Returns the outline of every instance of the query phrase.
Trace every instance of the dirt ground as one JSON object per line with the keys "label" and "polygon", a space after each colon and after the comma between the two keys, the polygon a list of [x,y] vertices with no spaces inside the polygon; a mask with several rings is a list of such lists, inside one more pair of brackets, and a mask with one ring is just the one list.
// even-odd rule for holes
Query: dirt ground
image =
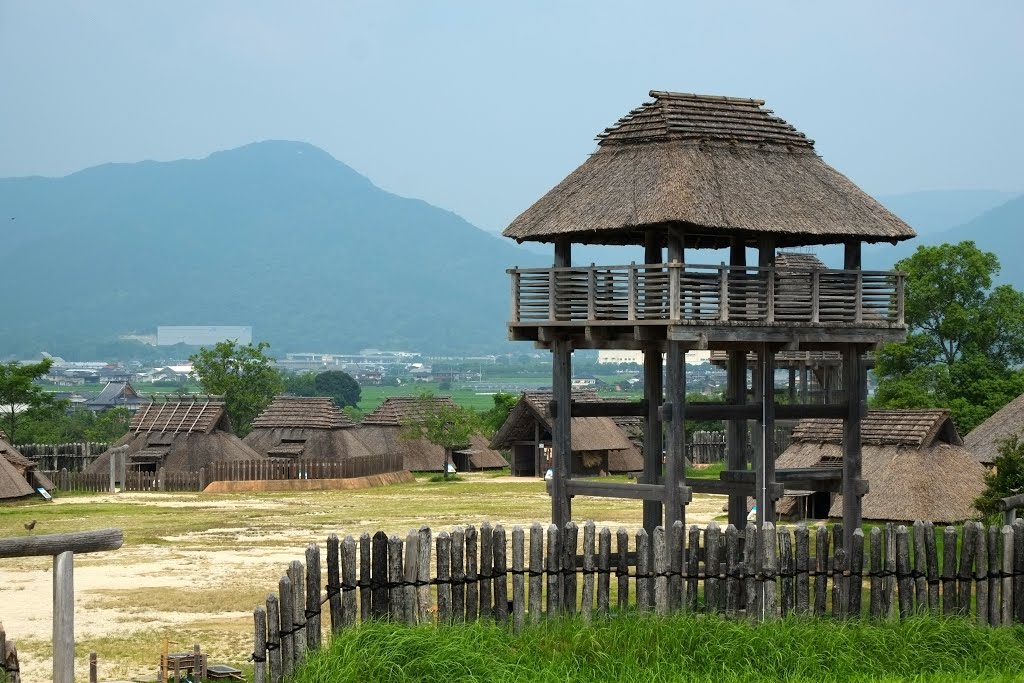
{"label": "dirt ground", "polygon": [[[550,504],[541,481],[484,476],[454,484],[430,485],[423,481],[367,492],[323,492],[317,495],[227,495],[209,499],[200,494],[160,494],[134,493],[60,497],[47,506],[0,507],[0,536],[23,532],[23,522],[38,518],[37,534],[112,527],[125,528],[125,545],[117,551],[76,556],[74,577],[77,675],[87,681],[88,652],[95,649],[99,655],[101,680],[128,679],[153,680],[165,639],[171,652],[190,649],[197,641],[215,662],[245,668],[252,641],[252,608],[263,601],[291,560],[302,558],[307,542],[325,543],[328,533],[353,534],[381,529],[401,534],[426,522],[436,531],[449,530],[459,522],[477,525],[485,519],[510,526],[547,520]],[[24,683],[43,683],[51,675],[51,558],[0,559],[0,619],[9,637],[18,643]],[[627,528],[633,534],[641,520],[640,502],[602,499],[576,509],[602,526]],[[703,525],[722,514],[723,497],[698,495],[688,507],[686,522]],[[450,514],[432,518],[431,510],[447,509]]]}

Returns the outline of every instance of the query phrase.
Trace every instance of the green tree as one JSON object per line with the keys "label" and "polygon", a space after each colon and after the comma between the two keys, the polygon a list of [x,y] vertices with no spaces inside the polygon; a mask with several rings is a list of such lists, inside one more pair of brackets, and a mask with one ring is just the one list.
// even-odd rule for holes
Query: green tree
{"label": "green tree", "polygon": [[409,440],[423,438],[445,450],[444,478],[449,479],[449,464],[454,450],[468,446],[473,435],[481,433],[483,426],[479,415],[476,411],[459,406],[453,403],[438,401],[432,393],[424,392],[418,396],[418,405],[415,416],[402,425],[402,438]]}
{"label": "green tree", "polygon": [[284,390],[284,384],[280,372],[271,365],[274,359],[265,355],[264,350],[270,346],[265,342],[243,346],[230,340],[219,342],[212,348],[202,348],[188,359],[193,363],[193,371],[205,392],[224,396],[227,412],[236,432],[240,437],[247,434],[255,417],[267,407],[276,395]]}
{"label": "green tree", "polygon": [[309,371],[289,374],[283,377],[286,392],[294,395],[306,397],[317,396],[315,383],[316,373]]}
{"label": "green tree", "polygon": [[481,417],[483,425],[489,434],[493,435],[506,421],[510,412],[519,401],[519,395],[502,392],[498,392],[493,395],[493,407],[486,411]]}
{"label": "green tree", "polygon": [[979,250],[973,242],[966,241],[955,245],[921,246],[912,256],[897,263],[896,268],[906,272],[905,318],[908,326],[908,337],[905,343],[885,345],[876,355],[875,371],[879,381],[873,404],[879,407],[903,408],[948,407],[960,432],[966,433],[1019,394],[1024,393],[1024,375],[1019,368],[1024,359],[1024,294],[1007,285],[992,286],[1000,268],[997,255]]}
{"label": "green tree", "polygon": [[314,384],[318,396],[331,396],[339,407],[357,406],[361,398],[361,388],[354,378],[346,372],[340,371],[325,371],[315,376]]}
{"label": "green tree", "polygon": [[119,439],[128,432],[129,426],[133,413],[126,408],[117,407],[105,411],[96,416],[92,424],[85,429],[84,435],[86,440],[94,442],[113,442]]}
{"label": "green tree", "polygon": [[15,361],[0,364],[0,410],[2,414],[0,425],[13,444],[19,440],[18,424],[22,417],[21,412],[25,411],[25,417],[31,417],[31,412],[52,403],[52,397],[39,385],[35,384],[35,380],[49,372],[53,362],[51,358],[46,358],[38,363],[22,364]]}
{"label": "green tree", "polygon": [[1024,489],[1024,441],[1020,441],[1017,435],[1013,435],[999,444],[999,452],[994,461],[994,468],[985,477],[986,490],[974,501],[975,508],[985,516],[998,514],[997,502],[1002,498],[1021,493]]}

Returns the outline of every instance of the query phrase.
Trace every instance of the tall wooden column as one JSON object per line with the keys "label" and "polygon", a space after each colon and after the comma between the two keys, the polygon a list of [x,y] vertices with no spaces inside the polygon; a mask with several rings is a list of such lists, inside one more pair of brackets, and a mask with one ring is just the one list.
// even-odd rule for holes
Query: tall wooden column
{"label": "tall wooden column", "polygon": [[[671,402],[672,410],[666,432],[665,476],[666,494],[665,528],[670,528],[675,521],[681,521],[685,527],[685,507],[691,497],[687,494],[684,500],[681,490],[686,481],[686,435],[685,430],[686,400],[686,376],[685,349],[680,342],[669,341],[667,351],[666,385],[665,390],[666,400]],[[674,228],[669,230],[666,242],[667,260],[671,263],[685,263],[685,239],[682,232]]]}
{"label": "tall wooden column", "polygon": [[[656,344],[648,344],[644,354],[644,374],[645,396],[648,406],[644,429],[643,460],[644,460],[643,483],[663,483],[662,469],[663,441],[660,413],[663,397],[663,364],[660,346]],[[652,535],[655,528],[662,524],[663,506],[661,502],[654,500],[643,500],[643,527]]]}
{"label": "tall wooden column", "polygon": [[[747,385],[747,351],[734,350],[728,352],[727,373],[727,402],[740,406],[746,403]],[[726,428],[727,446],[726,456],[728,470],[744,470],[748,468],[747,451],[747,441],[748,427],[746,419],[734,419],[727,420]],[[728,523],[741,530],[745,527],[747,515],[747,494],[730,494],[728,498]]]}
{"label": "tall wooden column", "polygon": [[[660,410],[663,400],[663,366],[661,345],[656,343],[644,344],[644,375],[645,397],[648,407],[644,428],[644,442],[643,453],[644,459],[643,482],[653,484],[663,483],[662,459],[663,451],[662,421],[660,415]],[[653,539],[654,528],[662,524],[663,506],[660,501],[646,499],[643,503],[643,526]],[[653,264],[662,262],[661,235],[648,230],[645,236],[645,263]]]}
{"label": "tall wooden column", "polygon": [[843,477],[842,481],[844,546],[848,554],[852,548],[853,531],[862,525],[862,505],[860,483],[862,471],[861,438],[861,425],[865,402],[865,393],[864,370],[859,349],[851,344],[843,352],[844,383],[847,399],[847,413],[844,421],[843,444]]}
{"label": "tall wooden column", "polygon": [[[552,523],[562,529],[571,519],[571,499],[568,493],[567,483],[571,475],[571,405],[572,349],[570,341],[565,338],[559,338],[552,342],[553,365],[552,378],[553,397],[556,407],[556,412],[552,432],[553,464],[552,495]],[[571,243],[567,240],[555,241],[554,267],[567,267],[571,265]]]}
{"label": "tall wooden column", "polygon": [[759,528],[766,522],[775,523],[776,482],[775,477],[775,441],[774,437],[775,423],[774,360],[774,353],[769,344],[759,344],[758,355],[758,373],[757,382],[760,386],[762,413],[759,423],[760,435],[760,449],[753,454],[755,474],[755,498],[757,506],[756,520]]}

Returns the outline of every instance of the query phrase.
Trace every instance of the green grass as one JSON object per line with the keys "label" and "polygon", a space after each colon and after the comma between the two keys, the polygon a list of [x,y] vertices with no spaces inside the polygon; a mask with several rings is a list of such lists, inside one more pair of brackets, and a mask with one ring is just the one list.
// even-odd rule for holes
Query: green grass
{"label": "green grass", "polygon": [[412,383],[399,386],[362,386],[361,391],[361,399],[357,407],[362,412],[369,413],[378,407],[386,398],[394,396],[416,396],[424,392],[430,392],[436,395],[451,396],[454,401],[462,407],[482,411],[492,408],[494,403],[492,394],[483,394],[471,389],[464,389],[454,388],[447,390],[441,390],[437,383]]}
{"label": "green grass", "polygon": [[598,620],[589,626],[576,619],[549,621],[514,635],[505,629],[477,624],[442,628],[368,624],[336,635],[329,649],[311,656],[295,677],[296,683],[351,681],[482,681],[507,682],[688,681],[712,683],[906,681],[922,682],[1021,681],[1024,670],[1024,628],[982,629],[963,621],[921,618],[880,623],[795,620],[759,625],[700,616],[660,618],[631,615]]}

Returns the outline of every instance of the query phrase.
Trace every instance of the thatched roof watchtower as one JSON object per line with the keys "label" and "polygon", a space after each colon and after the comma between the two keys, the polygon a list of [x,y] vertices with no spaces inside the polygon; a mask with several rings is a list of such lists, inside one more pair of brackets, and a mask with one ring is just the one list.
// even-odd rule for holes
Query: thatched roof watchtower
{"label": "thatched roof watchtower", "polygon": [[[712,489],[730,494],[730,522],[743,527],[747,497],[752,490],[758,502],[758,522],[774,521],[774,504],[783,492],[775,477],[773,444],[756,436],[772,433],[775,417],[833,417],[845,420],[843,484],[848,538],[860,521],[860,496],[868,489],[860,474],[859,418],[863,409],[864,370],[860,355],[880,342],[904,340],[902,274],[861,271],[861,243],[911,239],[914,231],[817,156],[812,141],[755,100],[652,91],[652,98],[599,135],[598,151],[521,215],[503,232],[507,238],[554,243],[553,268],[511,270],[513,293],[510,339],[532,341],[553,353],[555,475],[551,519],[561,526],[570,520],[572,495],[643,497],[645,528],[685,520],[685,505],[693,489],[685,481],[683,421],[688,418],[729,419],[729,471]],[[570,397],[571,355],[574,348],[638,348],[645,351],[645,400],[642,406],[619,404],[618,414],[646,417],[644,484],[639,485],[574,482],[562,454],[571,452],[571,418],[614,414],[611,405],[574,404]],[[774,355],[781,350],[841,352],[846,397],[841,402],[815,406],[774,405]],[[686,405],[683,354],[694,347],[729,351],[729,399],[723,405]],[[577,267],[571,261],[573,244],[632,244],[644,246],[641,265]],[[834,270],[798,263],[775,269],[776,248],[830,243],[845,244],[844,270]],[[703,265],[686,262],[686,248],[729,248],[729,264]],[[746,459],[746,420],[756,420],[753,471]],[[748,401],[747,353],[757,358]],[[757,248],[757,266],[746,264],[746,249]]]}

